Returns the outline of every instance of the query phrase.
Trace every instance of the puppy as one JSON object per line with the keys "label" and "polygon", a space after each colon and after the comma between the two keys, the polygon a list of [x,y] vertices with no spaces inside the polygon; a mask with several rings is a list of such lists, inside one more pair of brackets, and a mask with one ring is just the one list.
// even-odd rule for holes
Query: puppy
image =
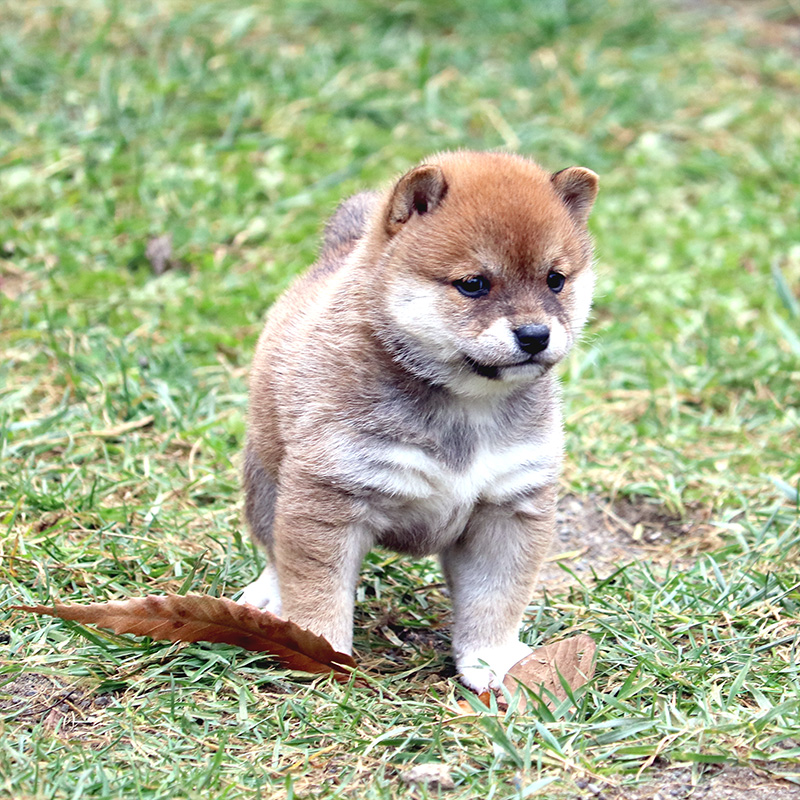
{"label": "puppy", "polygon": [[463,682],[477,691],[498,687],[508,669],[531,650],[517,638],[519,627],[552,533],[563,438],[558,382],[552,368],[566,356],[587,321],[593,288],[592,247],[585,225],[597,192],[597,175],[578,166],[550,174],[524,157],[497,153],[458,152],[434,156],[404,175],[385,193],[361,193],[344,202],[327,225],[320,259],[274,304],[258,344],[251,374],[249,423],[244,462],[246,514],[253,537],[268,553],[270,564],[239,600],[271,611],[326,637],[336,650],[351,653],[355,586],[363,556],[376,544],[416,556],[438,553],[453,603],[453,652]]}

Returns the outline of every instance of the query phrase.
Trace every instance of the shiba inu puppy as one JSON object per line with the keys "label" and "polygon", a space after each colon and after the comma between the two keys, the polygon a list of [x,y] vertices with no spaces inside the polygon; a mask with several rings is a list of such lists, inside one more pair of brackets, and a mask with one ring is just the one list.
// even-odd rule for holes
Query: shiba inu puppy
{"label": "shiba inu puppy", "polygon": [[326,637],[338,651],[351,652],[355,586],[362,557],[376,544],[414,555],[438,554],[453,602],[453,652],[462,681],[478,691],[497,687],[509,668],[530,652],[517,633],[552,532],[562,448],[562,427],[558,384],[552,368],[566,356],[587,321],[593,288],[592,247],[585,225],[597,192],[597,175],[578,166],[550,174],[524,157],[495,153],[458,152],[435,156],[408,172],[386,193],[361,193],[347,200],[328,223],[319,262],[293,284],[272,308],[258,344],[251,375],[249,424],[244,467],[247,518],[255,540],[268,550],[269,564],[260,577],[245,589],[240,601],[270,610]]}

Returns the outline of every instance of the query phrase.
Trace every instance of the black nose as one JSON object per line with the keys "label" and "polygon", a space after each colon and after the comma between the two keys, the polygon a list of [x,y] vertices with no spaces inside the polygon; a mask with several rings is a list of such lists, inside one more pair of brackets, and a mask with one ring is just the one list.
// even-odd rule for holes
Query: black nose
{"label": "black nose", "polygon": [[531,324],[518,327],[514,332],[520,348],[525,352],[532,355],[536,354],[546,349],[549,343],[550,332],[548,325],[538,324]]}

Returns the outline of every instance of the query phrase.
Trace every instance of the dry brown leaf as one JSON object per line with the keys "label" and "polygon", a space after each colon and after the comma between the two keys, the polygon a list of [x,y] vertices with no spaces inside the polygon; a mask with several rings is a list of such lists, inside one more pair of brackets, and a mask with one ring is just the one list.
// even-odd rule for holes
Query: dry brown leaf
{"label": "dry brown leaf", "polygon": [[[513,666],[509,671],[503,683],[506,688],[513,693],[521,683],[540,695],[552,710],[556,704],[546,693],[552,694],[560,702],[567,698],[561,679],[574,691],[592,678],[595,669],[594,656],[597,647],[589,635],[581,634],[539,648]],[[527,702],[523,695],[518,709],[523,712]],[[500,706],[502,698],[497,701]]]}
{"label": "dry brown leaf", "polygon": [[248,605],[240,605],[228,599],[201,595],[166,595],[83,605],[57,604],[51,607],[41,605],[12,607],[17,609],[111,629],[118,634],[128,633],[160,640],[191,642],[201,641],[232,644],[248,650],[267,653],[273,656],[286,668],[312,673],[333,673],[337,680],[349,680],[349,675],[342,667],[355,668],[356,664],[351,656],[335,651],[326,639],[272,614]]}
{"label": "dry brown leaf", "polygon": [[[568,696],[558,675],[564,680],[573,692],[592,678],[595,669],[594,658],[596,645],[589,635],[582,634],[539,648],[512,666],[502,684],[513,694],[523,684],[541,696],[551,710],[556,704],[547,693],[554,695],[560,703]],[[476,711],[467,699],[457,701],[458,716],[473,716],[482,712]],[[490,692],[484,692],[477,697],[486,707],[488,713],[490,705]],[[497,707],[503,711],[509,707],[503,695],[498,695]],[[522,695],[517,710],[524,711],[527,704],[526,696]]]}

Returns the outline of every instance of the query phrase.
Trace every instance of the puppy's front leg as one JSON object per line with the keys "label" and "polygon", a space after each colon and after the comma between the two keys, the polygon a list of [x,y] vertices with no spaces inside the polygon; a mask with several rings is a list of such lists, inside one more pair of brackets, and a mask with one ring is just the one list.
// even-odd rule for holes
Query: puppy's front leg
{"label": "puppy's front leg", "polygon": [[535,494],[508,504],[479,506],[459,541],[441,554],[442,567],[452,595],[454,623],[453,650],[457,668],[465,684],[479,692],[499,687],[508,669],[531,652],[530,648],[519,641],[519,628],[524,611],[532,596],[535,580],[552,536],[555,510],[555,486],[539,489]]}
{"label": "puppy's front leg", "polygon": [[274,530],[274,558],[279,581],[283,616],[303,627],[325,637],[336,650],[348,654],[352,652],[352,633],[355,590],[360,565],[371,544],[362,527],[354,520],[346,498],[318,486],[301,486],[295,483],[282,490],[277,505]]}

